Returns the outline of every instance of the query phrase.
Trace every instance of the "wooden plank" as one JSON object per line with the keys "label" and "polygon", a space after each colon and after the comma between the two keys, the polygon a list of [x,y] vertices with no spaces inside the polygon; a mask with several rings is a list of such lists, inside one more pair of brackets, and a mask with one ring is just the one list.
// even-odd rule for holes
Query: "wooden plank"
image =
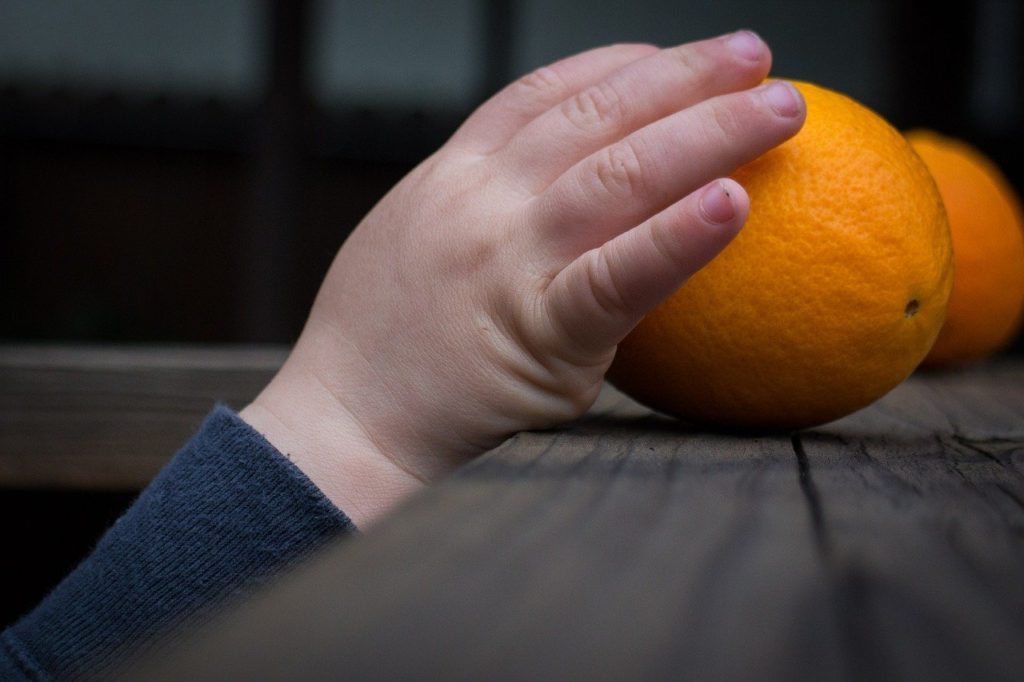
{"label": "wooden plank", "polygon": [[[174,660],[167,676],[305,678],[333,672],[358,679],[661,679],[687,669],[700,678],[771,677],[793,669],[798,661],[814,664],[818,680],[838,677],[828,650],[832,613],[809,609],[806,597],[826,590],[789,438],[741,439],[695,432],[605,392],[601,406],[620,405],[615,414],[600,414],[556,433],[522,433],[413,502],[400,513],[358,540],[335,548],[262,599],[245,605],[228,627],[201,634],[185,660]],[[737,641],[747,649],[736,656]]]}
{"label": "wooden plank", "polygon": [[1014,363],[950,375],[917,376],[871,409],[798,437],[741,438],[697,432],[606,392],[596,414],[560,432],[521,434],[426,493],[365,535],[327,550],[264,593],[197,626],[140,669],[146,679],[303,678],[548,680],[695,679],[1013,679],[1020,670],[1024,632],[1019,585],[1024,568],[1020,514],[1000,486],[1016,495],[1020,483],[1022,367]]}
{"label": "wooden plank", "polygon": [[0,346],[0,487],[130,490],[142,488],[193,432],[217,401],[240,408],[253,398],[281,364],[287,351],[279,347],[124,347]]}
{"label": "wooden plank", "polygon": [[[958,372],[916,376],[874,406],[841,421],[795,436],[748,438],[700,432],[651,413],[610,389],[585,419],[560,431],[520,434],[424,494],[364,536],[330,549],[262,595],[218,617],[181,643],[189,655],[158,660],[147,676],[298,678],[343,672],[366,678],[419,677],[510,679],[798,678],[1011,679],[1024,665],[1024,504],[1024,363],[1008,360]],[[241,407],[270,377],[286,356],[283,348],[0,348],[0,484],[112,488],[141,486],[192,432],[216,399]]]}
{"label": "wooden plank", "polygon": [[798,438],[806,460],[807,476],[820,501],[822,558],[831,584],[830,590],[845,638],[862,654],[850,660],[852,674],[862,679],[1012,679],[1024,669],[1024,581],[1024,471],[1024,372],[1021,365],[1003,364],[918,378],[863,413]]}

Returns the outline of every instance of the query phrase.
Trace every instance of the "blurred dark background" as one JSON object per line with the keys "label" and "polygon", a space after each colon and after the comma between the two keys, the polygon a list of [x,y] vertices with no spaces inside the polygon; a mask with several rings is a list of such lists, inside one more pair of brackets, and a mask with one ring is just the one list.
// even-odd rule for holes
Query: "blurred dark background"
{"label": "blurred dark background", "polygon": [[561,56],[610,41],[641,40],[668,45],[750,26],[774,48],[776,74],[810,80],[846,92],[877,110],[899,127],[928,126],[970,140],[996,159],[1018,188],[1022,188],[1022,7],[1014,0],[946,4],[867,0],[845,2],[732,0],[437,0],[431,1],[273,0],[6,0],[0,4],[0,339],[123,342],[289,342],[295,338],[329,261],[349,231],[386,190],[443,141],[474,106],[516,75]]}
{"label": "blurred dark background", "polygon": [[[1018,189],[1024,189],[1024,4],[1014,0],[936,3],[883,0],[765,2],[760,0],[218,0],[1,0],[0,22],[0,341],[90,342],[290,342],[296,337],[321,277],[345,236],[390,186],[446,139],[465,115],[504,83],[536,66],[600,43],[642,40],[668,45],[748,27],[760,33],[774,49],[776,75],[810,80],[846,92],[878,111],[901,129],[925,126],[969,140],[995,160]],[[0,574],[5,622],[27,607],[71,566],[131,498],[131,492],[0,491],[0,514],[33,522],[6,523]]]}

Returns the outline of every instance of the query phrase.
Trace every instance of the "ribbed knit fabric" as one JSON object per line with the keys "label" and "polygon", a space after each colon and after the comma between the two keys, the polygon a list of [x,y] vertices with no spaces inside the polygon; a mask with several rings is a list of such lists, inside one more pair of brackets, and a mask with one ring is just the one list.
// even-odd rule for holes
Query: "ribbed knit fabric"
{"label": "ribbed knit fabric", "polygon": [[355,532],[354,526],[293,464],[231,410],[218,405],[199,430],[100,540],[94,551],[31,612],[0,635],[0,679],[63,679],[99,676],[146,643],[193,618],[200,617],[228,597],[252,590],[261,582],[334,537]]}

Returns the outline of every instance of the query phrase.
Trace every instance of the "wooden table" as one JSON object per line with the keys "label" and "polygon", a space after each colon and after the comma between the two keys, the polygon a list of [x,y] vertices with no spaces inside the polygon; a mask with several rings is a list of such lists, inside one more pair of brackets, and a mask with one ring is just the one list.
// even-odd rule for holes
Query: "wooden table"
{"label": "wooden table", "polygon": [[[653,679],[901,679],[1024,680],[1024,361],[1003,359],[966,370],[913,377],[873,406],[838,422],[797,434],[741,437],[703,432],[651,413],[608,388],[588,417],[559,431],[520,434],[420,496],[369,533],[331,548],[263,594],[202,629],[150,672],[156,679],[275,678],[423,679],[612,680]],[[0,410],[5,432],[12,424],[10,396]],[[3,435],[0,461],[9,457],[13,435]],[[0,362],[0,378],[11,378],[10,363]]]}

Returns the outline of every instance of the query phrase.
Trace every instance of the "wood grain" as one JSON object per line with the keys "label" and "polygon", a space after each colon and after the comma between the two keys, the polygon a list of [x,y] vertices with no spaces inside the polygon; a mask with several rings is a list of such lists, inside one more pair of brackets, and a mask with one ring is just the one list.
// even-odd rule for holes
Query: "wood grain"
{"label": "wood grain", "polygon": [[132,670],[151,679],[360,679],[551,680],[698,679],[702,680],[1019,679],[1024,666],[1024,478],[1024,364],[1006,361],[954,373],[916,376],[874,406],[836,423],[790,436],[742,437],[705,433],[648,412],[609,389],[590,416],[562,431],[521,434],[422,495],[366,535],[330,548],[259,596],[234,606],[171,642],[161,655]]}
{"label": "wood grain", "polygon": [[852,649],[863,653],[851,660],[851,672],[864,679],[896,678],[1019,679],[1024,666],[1024,506],[1024,480],[1020,466],[1024,452],[1024,375],[1018,367],[934,375],[913,380],[889,398],[844,421],[799,437],[821,504],[823,533],[820,548],[843,633]]}
{"label": "wood grain", "polygon": [[285,350],[278,347],[126,347],[0,346],[0,487],[129,490],[142,488],[195,430],[217,401],[240,408],[253,398],[284,360]]}

